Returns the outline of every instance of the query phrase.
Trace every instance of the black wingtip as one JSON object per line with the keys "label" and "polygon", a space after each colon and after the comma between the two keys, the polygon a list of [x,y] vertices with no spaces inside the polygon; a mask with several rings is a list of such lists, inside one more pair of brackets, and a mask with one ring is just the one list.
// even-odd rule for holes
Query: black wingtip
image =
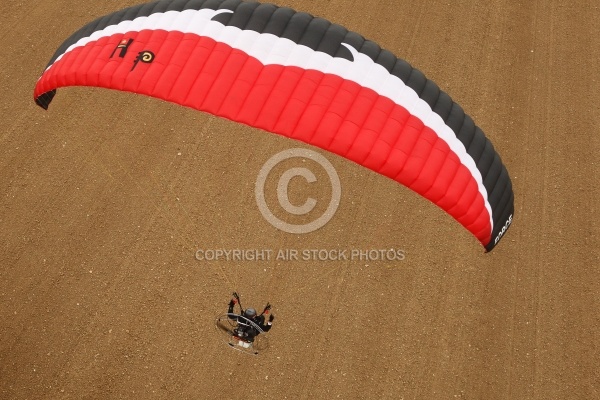
{"label": "black wingtip", "polygon": [[41,95],[36,98],[35,99],[35,103],[39,106],[45,110],[48,110],[50,104],[56,93],[56,90],[52,90]]}

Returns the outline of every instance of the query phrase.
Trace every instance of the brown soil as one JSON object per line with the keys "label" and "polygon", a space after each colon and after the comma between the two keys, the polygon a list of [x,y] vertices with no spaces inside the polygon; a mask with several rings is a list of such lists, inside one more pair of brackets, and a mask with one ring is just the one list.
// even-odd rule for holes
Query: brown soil
{"label": "brown soil", "polygon": [[[263,163],[277,152],[300,144],[247,127],[153,99],[100,89],[72,88],[60,90],[48,113],[32,102],[33,85],[56,48],[69,34],[93,18],[135,3],[131,0],[106,2],[57,0],[47,1],[3,1],[0,7],[0,75],[2,127],[0,140],[0,399],[305,399],[600,399],[600,250],[600,148],[599,9],[594,1],[356,0],[282,0],[278,3],[325,17],[361,33],[417,66],[455,98],[487,133],[502,156],[514,183],[516,213],[512,229],[494,251],[488,255],[473,237],[443,212],[398,184],[335,156],[327,155],[339,173],[343,191],[342,202],[331,223],[308,235],[293,235],[277,231],[262,218],[254,200],[254,182]],[[268,351],[255,358],[231,350],[221,343],[213,327],[214,316],[223,312],[232,290],[241,292],[245,305],[260,307],[270,300],[276,317]],[[196,249],[403,249],[404,261],[309,261],[204,262],[194,259]]]}

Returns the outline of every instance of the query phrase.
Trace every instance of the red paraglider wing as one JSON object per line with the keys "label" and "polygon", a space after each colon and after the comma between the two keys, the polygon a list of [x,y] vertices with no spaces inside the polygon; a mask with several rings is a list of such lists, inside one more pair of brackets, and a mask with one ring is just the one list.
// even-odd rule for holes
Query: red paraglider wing
{"label": "red paraglider wing", "polygon": [[143,94],[204,111],[308,143],[335,153],[400,182],[443,208],[478,238],[488,251],[496,245],[512,221],[513,195],[509,177],[491,143],[455,103],[434,84],[406,63],[358,35],[325,20],[271,5],[227,0],[160,1],[126,9],[97,20],[78,31],[61,46],[38,81],[33,95],[38,105],[47,108],[58,88],[68,86],[95,86]]}

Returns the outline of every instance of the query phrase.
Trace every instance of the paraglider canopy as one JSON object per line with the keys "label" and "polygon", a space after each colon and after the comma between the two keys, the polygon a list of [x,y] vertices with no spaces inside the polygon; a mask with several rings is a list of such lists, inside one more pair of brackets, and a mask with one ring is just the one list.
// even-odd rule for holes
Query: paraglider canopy
{"label": "paraglider canopy", "polygon": [[34,97],[37,104],[47,109],[58,88],[68,86],[93,86],[144,94],[213,114],[307,143],[337,154],[403,184],[444,209],[474,235],[489,252],[495,247],[513,221],[514,197],[508,172],[491,143],[459,105],[420,72],[401,59],[358,34],[323,19],[275,5],[237,0],[200,0],[178,1],[162,0],[121,10],[96,20],[77,31],[60,46],[36,84]]}

